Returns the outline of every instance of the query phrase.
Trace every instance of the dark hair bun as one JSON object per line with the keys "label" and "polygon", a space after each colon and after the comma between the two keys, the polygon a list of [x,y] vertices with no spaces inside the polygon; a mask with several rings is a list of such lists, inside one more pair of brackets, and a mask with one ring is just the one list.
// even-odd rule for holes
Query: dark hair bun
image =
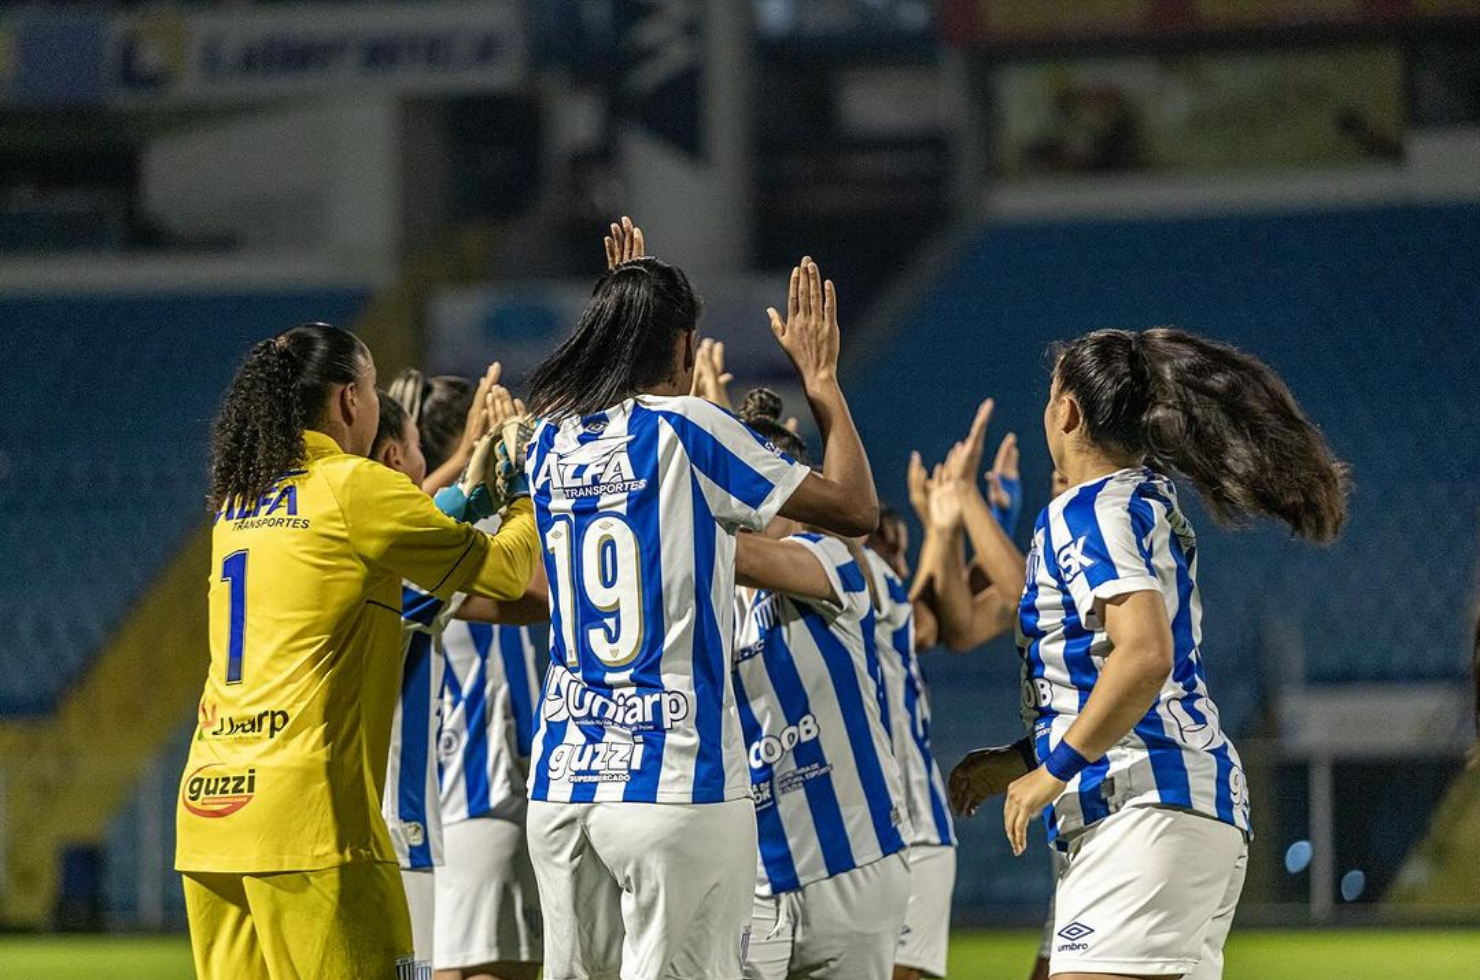
{"label": "dark hair bun", "polygon": [[765,422],[780,423],[784,405],[781,397],[769,388],[757,387],[746,393],[740,405],[738,412],[739,419],[748,423]]}

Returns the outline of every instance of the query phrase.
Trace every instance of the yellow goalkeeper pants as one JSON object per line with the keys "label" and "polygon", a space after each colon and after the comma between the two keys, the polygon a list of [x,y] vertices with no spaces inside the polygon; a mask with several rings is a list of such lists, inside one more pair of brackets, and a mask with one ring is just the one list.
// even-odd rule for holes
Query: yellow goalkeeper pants
{"label": "yellow goalkeeper pants", "polygon": [[197,980],[409,980],[414,976],[412,931],[399,869],[392,863],[361,862],[316,871],[261,874],[184,872],[184,890]]}

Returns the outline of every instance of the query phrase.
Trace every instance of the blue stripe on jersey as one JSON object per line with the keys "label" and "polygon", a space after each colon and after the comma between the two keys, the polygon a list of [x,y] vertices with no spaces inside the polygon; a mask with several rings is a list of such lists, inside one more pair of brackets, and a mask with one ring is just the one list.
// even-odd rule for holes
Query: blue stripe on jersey
{"label": "blue stripe on jersey", "polygon": [[905,706],[910,723],[911,735],[917,750],[924,761],[929,788],[932,817],[939,839],[943,844],[953,841],[953,832],[945,801],[937,791],[933,777],[935,766],[928,727],[913,676],[919,665],[910,662],[909,653],[913,621],[909,620],[901,629],[894,632],[893,647],[903,661],[906,674],[904,688]]}
{"label": "blue stripe on jersey", "polygon": [[429,831],[426,827],[428,816],[427,788],[431,747],[429,743],[429,720],[432,714],[431,685],[433,638],[428,632],[416,631],[410,638],[404,665],[401,695],[400,765],[398,783],[397,811],[401,821],[420,823],[424,831],[418,844],[408,843],[409,867],[428,868],[433,866]]}
{"label": "blue stripe on jersey", "polygon": [[424,626],[431,626],[445,605],[444,600],[411,587],[403,585],[402,602],[402,618]]}
{"label": "blue stripe on jersey", "polygon": [[[750,508],[758,509],[774,490],[775,484],[763,476],[734,454],[709,433],[691,420],[677,413],[657,411],[660,416],[673,428],[694,466],[707,477]],[[766,444],[751,430],[751,434],[761,445]]]}
{"label": "blue stripe on jersey", "polygon": [[697,478],[693,478],[691,495],[694,519],[695,587],[695,610],[696,616],[692,666],[695,689],[695,724],[699,739],[694,770],[694,802],[721,802],[724,798],[726,777],[723,753],[723,717],[721,709],[729,662],[725,656],[717,610],[708,598],[712,594],[715,559],[714,519]]}
{"label": "blue stripe on jersey", "polygon": [[[1169,533],[1169,548],[1177,568],[1178,608],[1171,622],[1175,654],[1173,676],[1191,695],[1180,700],[1191,716],[1200,723],[1206,722],[1197,706],[1192,617],[1193,584],[1176,535]],[[1190,782],[1181,744],[1166,736],[1158,705],[1154,704],[1146,717],[1136,725],[1136,734],[1146,741],[1153,774],[1159,791],[1168,804],[1192,807]],[[1154,562],[1148,552],[1147,540],[1155,529],[1156,519],[1151,506],[1141,494],[1148,489],[1156,489],[1148,482],[1142,482],[1130,499],[1129,509],[1133,531],[1149,572],[1155,575]],[[1147,742],[1148,731],[1154,736]]]}
{"label": "blue stripe on jersey", "polygon": [[[1082,620],[1056,561],[1049,559],[1047,565],[1062,594],[1064,622],[1067,635],[1063,655],[1071,682],[1077,693],[1081,713],[1099,673],[1090,653],[1094,638],[1093,632],[1082,628]],[[1107,756],[1092,763],[1083,770],[1079,778],[1078,797],[1086,825],[1108,816],[1110,812],[1101,788],[1109,769],[1109,760]],[[1045,521],[1044,534],[1045,548],[1049,555],[1056,555],[1050,523]],[[1097,522],[1093,518],[1093,497],[1089,501],[1089,521],[1095,536],[1099,535]],[[1098,543],[1099,553],[1106,553],[1102,537]],[[1103,483],[1092,485],[1098,489]]]}
{"label": "blue stripe on jersey", "polygon": [[485,813],[491,805],[491,789],[489,781],[489,751],[487,735],[491,707],[487,700],[486,691],[487,661],[492,643],[494,630],[490,624],[468,623],[467,628],[484,667],[473,675],[474,682],[464,693],[464,711],[467,745],[464,751],[463,772],[469,815]]}
{"label": "blue stripe on jersey", "polygon": [[1216,762],[1215,809],[1220,820],[1236,826],[1232,796],[1232,777],[1233,765],[1228,743],[1226,741],[1210,751]]}
{"label": "blue stripe on jersey", "polygon": [[[759,852],[774,894],[800,888],[799,878],[790,848],[772,783],[770,800],[756,806]],[[756,718],[738,670],[733,679],[739,716],[746,745],[756,745],[765,735],[764,730]],[[752,785],[771,783],[773,777],[773,766],[763,761],[760,767],[752,767]]]}
{"label": "blue stripe on jersey", "polygon": [[[648,585],[665,581],[660,542],[659,506],[643,505],[655,499],[659,491],[654,483],[629,497],[625,516],[607,510],[602,516],[619,516],[631,528],[640,549],[642,588],[640,596],[644,629],[641,645],[631,665],[630,683],[641,691],[663,690],[662,664],[666,619],[662,588]],[[636,473],[659,473],[659,427],[658,414],[635,403],[628,417],[627,428],[629,457]],[[660,729],[642,734],[643,754],[640,767],[623,788],[623,799],[639,801],[653,799],[659,788],[667,730]],[[604,726],[595,740],[604,740]],[[592,505],[599,505],[599,498],[591,498]],[[594,795],[596,784],[589,784]]]}
{"label": "blue stripe on jersey", "polygon": [[534,707],[530,694],[530,679],[525,647],[527,628],[507,626],[497,630],[499,651],[508,688],[515,729],[516,744],[520,755],[526,758],[530,755],[535,727]]}
{"label": "blue stripe on jersey", "polygon": [[[878,842],[885,853],[892,853],[903,848],[905,843],[895,824],[892,795],[875,746],[852,657],[844,644],[833,634],[826,620],[815,608],[805,604],[798,604],[803,619],[826,664],[840,708]],[[870,614],[863,620],[863,635],[867,654],[874,659],[874,669],[878,668],[874,623],[870,605]],[[887,704],[880,709],[887,713]],[[863,587],[860,573],[859,586]]]}
{"label": "blue stripe on jersey", "polygon": [[[830,876],[840,874],[855,867],[846,825],[831,778],[812,778],[803,784],[826,867]],[[797,725],[811,710],[805,687],[791,650],[785,641],[784,631],[778,629],[769,633],[763,661],[787,725]],[[815,765],[819,767],[829,765],[820,740],[800,741],[792,751],[797,769]],[[855,701],[859,720],[866,725],[861,703]],[[816,615],[804,606],[800,606],[805,616]],[[872,742],[866,736],[864,745],[871,750]],[[824,622],[822,632],[832,640]],[[846,705],[842,712],[846,720],[848,712]],[[841,701],[842,688],[838,692]]]}

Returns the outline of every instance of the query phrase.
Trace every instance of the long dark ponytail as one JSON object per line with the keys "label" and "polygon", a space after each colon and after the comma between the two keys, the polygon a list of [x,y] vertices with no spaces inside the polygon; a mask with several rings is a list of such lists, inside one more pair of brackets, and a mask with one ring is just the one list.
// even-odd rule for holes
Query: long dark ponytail
{"label": "long dark ponytail", "polygon": [[533,374],[530,383],[530,411],[537,416],[553,419],[602,411],[669,377],[674,345],[682,334],[695,330],[701,305],[682,270],[654,258],[643,258],[621,264],[601,277],[574,331]]}
{"label": "long dark ponytail", "polygon": [[1238,526],[1256,514],[1284,521],[1299,537],[1320,542],[1333,541],[1345,523],[1349,468],[1335,457],[1318,429],[1307,418],[1281,378],[1268,366],[1242,351],[1174,329],[1158,328],[1139,332],[1099,330],[1055,348],[1055,376],[1062,392],[1073,395],[1081,410],[1089,439],[1097,445],[1146,457],[1150,466],[1189,479],[1220,523]]}
{"label": "long dark ponytail", "polygon": [[367,366],[371,354],[352,332],[320,322],[296,326],[252,347],[223,397],[211,434],[212,461],[209,506],[214,513],[231,501],[258,499],[278,478],[304,461],[303,431],[319,421],[333,385],[353,383]]}

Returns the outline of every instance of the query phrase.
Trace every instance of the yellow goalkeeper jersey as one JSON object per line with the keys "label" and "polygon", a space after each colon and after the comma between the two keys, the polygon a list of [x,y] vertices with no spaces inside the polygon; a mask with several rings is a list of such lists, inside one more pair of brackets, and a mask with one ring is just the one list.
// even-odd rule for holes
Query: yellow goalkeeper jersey
{"label": "yellow goalkeeper jersey", "polygon": [[444,598],[460,591],[507,600],[524,593],[540,548],[528,500],[515,502],[495,537],[449,519],[407,477],[364,458],[344,453],[326,434],[306,432],[306,461],[254,502],[224,508],[215,518],[209,593],[210,665],[178,801],[176,867],[182,871],[254,873],[315,870],[358,861],[396,861],[380,811],[394,706],[401,677],[402,579]]}

